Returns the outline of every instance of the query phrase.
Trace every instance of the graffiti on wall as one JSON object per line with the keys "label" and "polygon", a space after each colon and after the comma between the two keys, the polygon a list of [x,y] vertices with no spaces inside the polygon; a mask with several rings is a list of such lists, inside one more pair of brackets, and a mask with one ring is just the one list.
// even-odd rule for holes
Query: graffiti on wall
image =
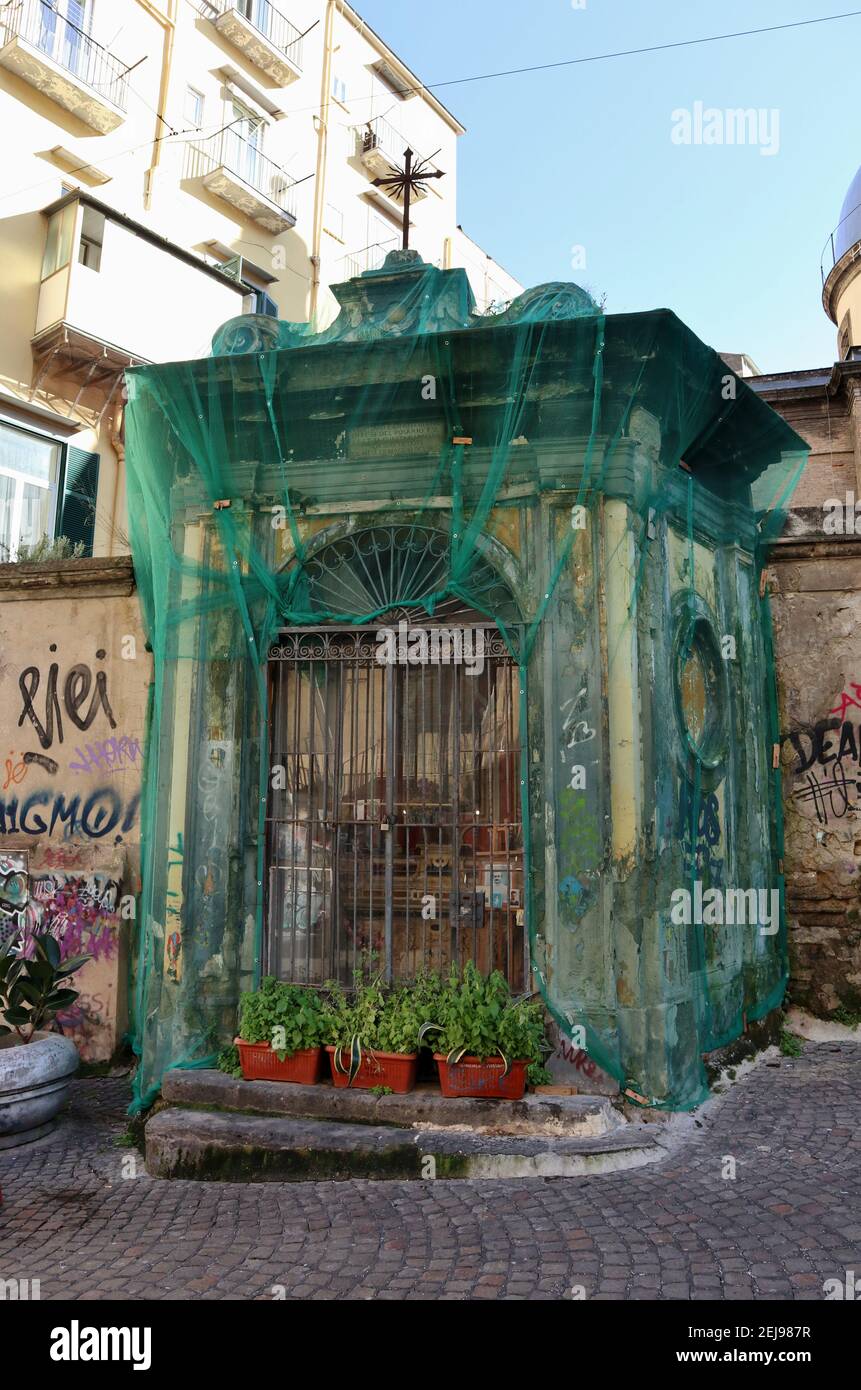
{"label": "graffiti on wall", "polygon": [[86,1061],[98,1059],[103,1034],[110,1031],[111,1005],[102,993],[93,994],[82,991],[75,1002],[57,1016],[57,1021],[63,1033],[73,1037],[82,1059]]}
{"label": "graffiti on wall", "polygon": [[576,792],[567,787],[559,793],[559,817],[557,835],[558,862],[567,869],[576,866],[577,873],[566,873],[559,884],[560,913],[563,924],[574,929],[595,901],[598,868],[603,854],[603,843],[593,807],[585,792]]}
{"label": "graffiti on wall", "polygon": [[87,993],[100,983],[99,963],[116,960],[119,945],[118,880],[107,872],[85,872],[73,867],[30,871],[27,851],[0,854],[0,944],[13,940],[25,956],[32,951],[34,935],[50,934],[58,943],[62,960],[85,953],[91,957],[70,983],[83,989],[72,1005],[57,1016],[61,1031],[74,1037],[83,1058],[93,1061],[110,1054],[113,1048],[112,1012],[102,995]]}
{"label": "graffiti on wall", "polygon": [[686,876],[719,883],[725,862],[721,853],[722,830],[719,800],[716,793],[700,791],[699,795],[684,777],[681,782],[676,832],[682,851],[684,872]]}
{"label": "graffiti on wall", "polygon": [[[861,685],[853,682],[850,687],[854,694],[842,693],[838,704],[828,715],[812,724],[800,725],[782,735],[781,746],[789,744],[795,756],[789,770],[793,780],[791,795],[801,814],[823,825],[839,824],[861,807],[861,705],[858,698],[861,694]],[[859,716],[853,719],[845,716],[854,707],[859,708]]]}
{"label": "graffiti on wall", "polygon": [[[116,774],[130,771],[137,782],[143,754],[139,738],[129,733],[112,734],[118,728],[109,692],[108,673],[98,665],[107,656],[104,647],[95,651],[95,665],[79,660],[64,669],[58,658],[25,666],[17,677],[19,701],[16,728],[32,736],[37,747],[9,749],[0,776],[0,837],[8,836],[91,841],[103,841],[110,836],[116,845],[136,827],[140,793],[124,794],[112,780]],[[92,741],[64,743],[92,730]],[[57,651],[56,642],[48,648],[53,659]],[[44,786],[44,776],[53,779],[53,786]],[[64,773],[71,774],[67,785],[63,783]],[[90,779],[90,785],[81,786],[84,778]]]}
{"label": "graffiti on wall", "polygon": [[71,772],[78,774],[112,774],[130,767],[140,768],[141,748],[138,738],[127,735],[123,735],[118,738],[112,738],[86,745],[86,749],[75,748],[76,759],[71,760],[68,765]]}
{"label": "graffiti on wall", "polygon": [[[62,956],[90,955],[73,983],[82,993],[59,1022],[89,1060],[106,1059],[114,1052],[125,996],[122,921],[135,915],[134,897],[121,897],[126,874],[135,875],[140,819],[140,786],[144,751],[139,722],[143,715],[146,672],[127,663],[126,639],[122,638],[122,662],[113,662],[113,643],[101,633],[134,623],[134,604],[99,606],[40,605],[37,621],[15,622],[4,639],[2,741],[0,745],[0,938],[14,932],[26,951],[34,933],[46,930],[59,942]],[[29,865],[27,905],[22,910],[20,885],[2,866],[16,853]]]}
{"label": "graffiti on wall", "polygon": [[[55,737],[60,744],[64,741],[63,717],[80,731],[87,732],[101,710],[112,730],[117,726],[108,696],[106,671],[100,670],[93,674],[88,664],[75,663],[61,680],[59,662],[51,661],[44,682],[40,666],[30,665],[22,670],[18,681],[22,704],[17,727],[23,727],[25,719],[30,721],[44,750],[52,749]],[[106,654],[103,648],[96,651],[97,661],[103,660]],[[56,644],[51,644],[50,651],[56,653]]]}
{"label": "graffiti on wall", "polygon": [[112,786],[102,786],[87,794],[70,795],[42,788],[23,796],[0,796],[0,835],[53,836],[58,829],[65,839],[81,838],[92,840],[103,839],[113,832],[119,840],[132,829],[137,819],[140,797],[138,792],[125,800]]}
{"label": "graffiti on wall", "polygon": [[96,960],[112,958],[116,954],[118,943],[118,915],[119,885],[117,880],[105,872],[82,873],[75,871],[56,870],[35,875],[32,881],[32,897],[39,916],[39,930],[55,937],[60,945],[62,959],[87,952]]}
{"label": "graffiti on wall", "polygon": [[28,856],[26,852],[0,854],[0,946],[13,937],[18,937],[27,925],[30,902]]}
{"label": "graffiti on wall", "polygon": [[546,1063],[555,1082],[568,1085],[578,1092],[586,1094],[617,1094],[619,1085],[603,1070],[585,1048],[578,1045],[554,1022],[548,1026],[548,1037],[554,1045],[554,1051],[547,1059]]}

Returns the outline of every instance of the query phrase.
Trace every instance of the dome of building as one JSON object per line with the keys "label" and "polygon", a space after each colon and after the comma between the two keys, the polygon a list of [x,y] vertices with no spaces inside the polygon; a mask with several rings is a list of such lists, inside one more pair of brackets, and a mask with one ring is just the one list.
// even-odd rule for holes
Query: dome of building
{"label": "dome of building", "polygon": [[835,259],[839,260],[852,246],[861,241],[861,168],[859,168],[848,190],[841,212],[839,225],[835,234]]}

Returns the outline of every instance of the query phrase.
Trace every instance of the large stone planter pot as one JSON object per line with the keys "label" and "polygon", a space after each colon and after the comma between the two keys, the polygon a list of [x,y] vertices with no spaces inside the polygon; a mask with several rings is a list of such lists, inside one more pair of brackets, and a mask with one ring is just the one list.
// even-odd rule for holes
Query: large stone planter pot
{"label": "large stone planter pot", "polygon": [[32,1141],[47,1133],[53,1128],[57,1114],[67,1096],[71,1079],[79,1066],[79,1055],[75,1043],[57,1032],[38,1032],[29,1044],[21,1044],[14,1034],[0,1038],[0,1150]]}

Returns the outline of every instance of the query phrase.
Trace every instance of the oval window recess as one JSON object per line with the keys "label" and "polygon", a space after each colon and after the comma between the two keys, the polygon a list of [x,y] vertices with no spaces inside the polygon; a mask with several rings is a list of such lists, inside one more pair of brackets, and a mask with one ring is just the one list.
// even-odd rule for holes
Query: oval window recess
{"label": "oval window recess", "polygon": [[725,708],[721,659],[717,638],[711,624],[702,616],[693,616],[685,613],[680,620],[675,641],[675,667],[674,690],[677,716],[684,743],[689,753],[704,767],[713,768],[721,762],[725,754]]}

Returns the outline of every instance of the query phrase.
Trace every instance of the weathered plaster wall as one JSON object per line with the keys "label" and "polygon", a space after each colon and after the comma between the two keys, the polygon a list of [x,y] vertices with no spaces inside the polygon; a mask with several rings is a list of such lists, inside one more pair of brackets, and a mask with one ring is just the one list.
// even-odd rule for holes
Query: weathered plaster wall
{"label": "weathered plaster wall", "polygon": [[785,540],[777,547],[771,585],[781,707],[781,757],[784,785],[786,884],[793,1001],[826,1016],[839,1006],[861,1009],[861,794],[861,618],[861,541],[852,536],[829,539]]}
{"label": "weathered plaster wall", "polygon": [[[840,1006],[861,1008],[861,927],[859,927],[859,875],[861,875],[861,702],[852,683],[861,680],[861,363],[839,362],[832,369],[758,378],[754,387],[811,446],[810,461],[792,499],[785,535],[776,548],[770,573],[782,734],[785,858],[792,1000],[826,1016]],[[825,504],[835,498],[846,510],[836,527]]]}
{"label": "weathered plaster wall", "polygon": [[15,923],[14,856],[26,852],[31,916],[49,922],[66,956],[87,950],[94,957],[75,977],[81,997],[61,1020],[65,1031],[76,1039],[86,1061],[108,1059],[120,1042],[127,1020],[128,951],[139,872],[139,806],[147,696],[151,673],[129,561],[83,560],[36,566],[0,566],[0,857],[0,929],[8,932]]}

